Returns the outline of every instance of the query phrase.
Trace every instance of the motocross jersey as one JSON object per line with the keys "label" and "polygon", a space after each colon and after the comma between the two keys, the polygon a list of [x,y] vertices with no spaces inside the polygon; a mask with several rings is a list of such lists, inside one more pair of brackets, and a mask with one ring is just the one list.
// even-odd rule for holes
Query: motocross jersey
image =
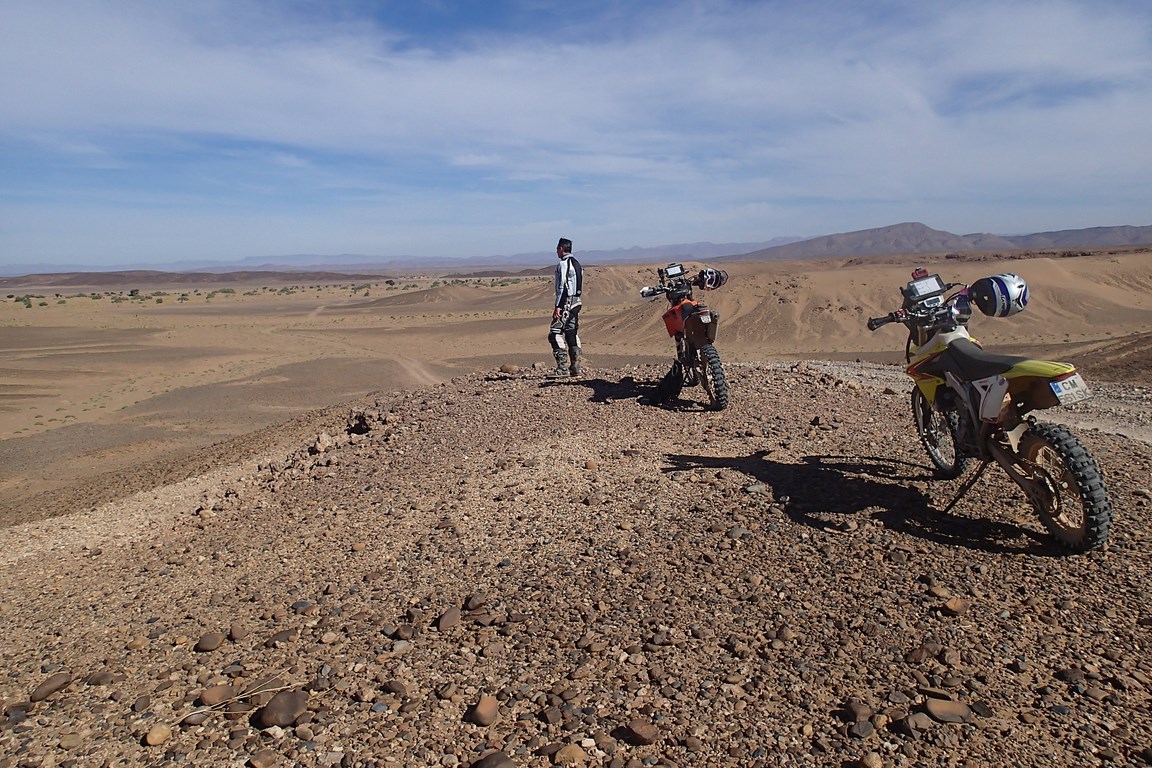
{"label": "motocross jersey", "polygon": [[581,306],[582,282],[582,267],[575,257],[568,255],[561,259],[557,264],[555,272],[555,307],[562,309]]}

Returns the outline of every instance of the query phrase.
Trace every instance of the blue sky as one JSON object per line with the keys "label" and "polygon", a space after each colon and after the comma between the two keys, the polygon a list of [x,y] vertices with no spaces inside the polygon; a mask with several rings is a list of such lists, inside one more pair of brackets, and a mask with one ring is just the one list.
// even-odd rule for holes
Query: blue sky
{"label": "blue sky", "polygon": [[294,254],[445,257],[550,252],[558,235],[573,238],[577,251],[704,241],[745,242],[842,232],[915,220],[953,233],[1013,233],[1152,222],[1152,4],[1146,0],[660,0],[424,0],[316,2],[297,0],[0,0],[0,264],[156,265]]}

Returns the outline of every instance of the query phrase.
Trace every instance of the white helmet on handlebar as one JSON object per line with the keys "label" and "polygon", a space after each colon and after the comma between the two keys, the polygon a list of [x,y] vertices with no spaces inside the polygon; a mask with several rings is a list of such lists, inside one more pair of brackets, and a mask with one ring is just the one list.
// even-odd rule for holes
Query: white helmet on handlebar
{"label": "white helmet on handlebar", "polygon": [[722,286],[727,282],[728,276],[725,270],[718,270],[711,268],[705,268],[700,271],[695,282],[698,285],[705,290],[713,290]]}
{"label": "white helmet on handlebar", "polygon": [[1028,303],[1028,286],[1021,277],[1012,273],[1003,273],[978,279],[968,290],[968,294],[983,314],[996,317],[1007,317],[1021,312]]}

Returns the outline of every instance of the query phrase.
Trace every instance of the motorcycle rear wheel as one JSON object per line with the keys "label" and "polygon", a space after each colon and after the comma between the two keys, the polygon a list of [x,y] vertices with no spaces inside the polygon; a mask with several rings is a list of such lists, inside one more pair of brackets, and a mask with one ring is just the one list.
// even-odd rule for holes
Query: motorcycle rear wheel
{"label": "motorcycle rear wheel", "polygon": [[729,392],[725,373],[723,369],[719,354],[712,344],[704,345],[699,351],[701,364],[700,378],[702,385],[709,397],[712,409],[719,411],[725,409],[729,403]]}
{"label": "motorcycle rear wheel", "polygon": [[1046,529],[1064,546],[1072,550],[1083,552],[1102,546],[1108,539],[1112,517],[1112,508],[1103,479],[1095,460],[1074,434],[1062,425],[1033,423],[1020,439],[1019,452],[1024,467],[1041,486],[1040,493],[1029,494],[1031,502]]}
{"label": "motorcycle rear wheel", "polygon": [[935,468],[937,476],[943,479],[952,479],[961,475],[966,467],[968,459],[961,454],[957,442],[959,427],[959,413],[953,408],[948,408],[942,411],[935,410],[918,387],[914,387],[911,396],[911,405],[915,424],[920,441]]}

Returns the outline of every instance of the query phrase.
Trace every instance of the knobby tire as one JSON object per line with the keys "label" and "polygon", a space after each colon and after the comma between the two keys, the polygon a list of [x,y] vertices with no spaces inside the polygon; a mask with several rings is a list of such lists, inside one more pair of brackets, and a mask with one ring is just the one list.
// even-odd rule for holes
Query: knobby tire
{"label": "knobby tire", "polygon": [[1112,507],[1102,475],[1093,457],[1074,434],[1062,425],[1033,423],[1020,439],[1019,451],[1023,466],[1044,486],[1044,493],[1030,499],[1044,526],[1063,546],[1074,551],[1083,552],[1103,546],[1108,539],[1112,521]]}
{"label": "knobby tire", "polygon": [[719,354],[713,345],[709,344],[704,346],[699,350],[702,364],[701,369],[701,375],[703,386],[710,399],[711,406],[715,411],[723,410],[729,405],[729,390]]}

